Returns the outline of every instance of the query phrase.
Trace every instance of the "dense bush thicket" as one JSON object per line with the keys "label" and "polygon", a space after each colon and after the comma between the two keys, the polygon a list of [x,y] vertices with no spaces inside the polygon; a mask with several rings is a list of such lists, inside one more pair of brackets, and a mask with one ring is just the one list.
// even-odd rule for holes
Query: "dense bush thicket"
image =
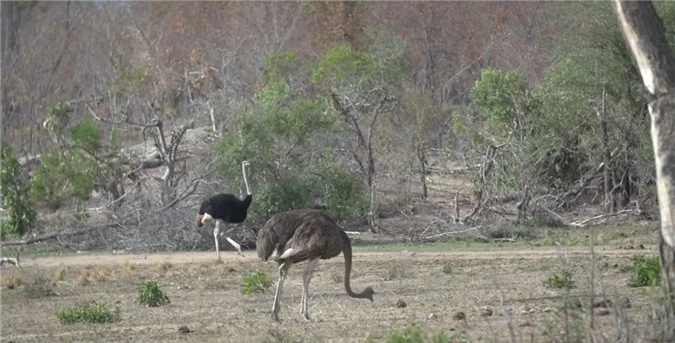
{"label": "dense bush thicket", "polygon": [[[115,202],[107,219],[123,226],[133,226],[139,235],[170,241],[177,232],[152,228],[147,218],[167,218],[162,211],[175,211],[182,220],[175,227],[189,226],[190,209],[196,205],[187,195],[209,180],[224,179],[223,188],[233,190],[242,186],[240,162],[247,159],[251,164],[251,185],[256,195],[250,218],[255,223],[276,212],[297,207],[325,206],[336,218],[349,218],[379,211],[382,193],[394,191],[399,198],[413,199],[412,194],[427,195],[426,180],[429,147],[441,145],[455,156],[464,156],[480,201],[524,200],[547,193],[561,209],[576,206],[580,201],[578,195],[589,190],[601,194],[609,210],[639,204],[644,210],[655,201],[653,162],[649,131],[649,120],[638,77],[608,3],[580,4],[568,3],[551,6],[551,10],[566,14],[563,19],[585,23],[560,34],[562,41],[550,51],[548,67],[535,82],[519,71],[485,67],[469,92],[470,101],[453,108],[435,103],[428,93],[415,83],[419,78],[410,67],[411,51],[405,41],[385,32],[368,32],[365,48],[342,42],[323,47],[312,59],[297,57],[292,50],[268,53],[250,99],[234,99],[227,109],[211,107],[205,79],[189,79],[181,93],[191,104],[185,108],[201,119],[211,120],[215,130],[223,133],[212,156],[214,173],[190,174],[191,166],[182,166],[179,146],[181,132],[162,131],[162,119],[170,118],[166,109],[155,103],[162,91],[142,92],[150,81],[132,65],[110,85],[113,114],[144,108],[149,119],[140,126],[142,133],[152,138],[157,148],[170,147],[158,155],[158,166],[168,169],[164,176],[135,182],[161,184],[162,193],[171,190],[174,201],[140,203],[138,198],[125,197],[124,181],[135,173],[119,155],[121,133],[130,126],[129,117],[112,117],[105,123],[116,130],[103,130],[100,124],[106,120],[75,120],[73,113],[91,110],[78,102],[57,102],[45,109],[45,125],[54,144],[52,150],[41,156],[41,162],[26,185],[17,183],[17,164],[8,147],[3,144],[3,207],[11,219],[3,222],[2,234],[25,235],[34,217],[33,206],[38,205],[54,210],[67,204],[76,206],[79,219],[86,218],[85,203],[95,189]],[[675,31],[675,4],[665,2],[657,3],[672,43]],[[119,211],[142,211],[147,215],[119,215]],[[139,242],[137,238],[124,237],[126,241]]]}

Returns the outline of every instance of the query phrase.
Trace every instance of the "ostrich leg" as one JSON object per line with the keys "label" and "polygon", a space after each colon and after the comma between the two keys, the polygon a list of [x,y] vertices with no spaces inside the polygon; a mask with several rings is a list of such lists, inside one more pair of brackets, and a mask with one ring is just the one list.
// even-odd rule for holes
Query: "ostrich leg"
{"label": "ostrich leg", "polygon": [[280,295],[281,297],[283,283],[286,277],[288,270],[293,263],[287,261],[279,266],[279,273],[277,285],[273,304],[272,313],[272,319],[278,322],[278,313],[280,309],[279,307]]}
{"label": "ostrich leg", "polygon": [[216,220],[215,222],[215,226],[213,234],[214,236],[215,246],[217,254],[217,258],[219,262],[221,259],[219,249],[219,240],[218,240],[220,232],[220,220]]}
{"label": "ostrich leg", "polygon": [[308,307],[307,303],[309,284],[311,280],[313,271],[318,263],[320,258],[316,258],[309,261],[307,266],[303,274],[303,288],[301,306],[301,313],[303,318],[308,321],[310,320],[308,312]]}
{"label": "ostrich leg", "polygon": [[227,236],[225,237],[228,242],[237,249],[239,255],[242,256],[243,256],[242,252],[241,251],[241,245],[237,243],[232,239],[229,237]]}
{"label": "ostrich leg", "polygon": [[[242,252],[241,251],[241,245],[239,244],[228,236],[225,236],[226,240],[236,249],[237,249],[239,255],[242,256],[243,256]],[[225,223],[226,227],[225,234],[232,230],[228,227],[230,227],[228,223]]]}

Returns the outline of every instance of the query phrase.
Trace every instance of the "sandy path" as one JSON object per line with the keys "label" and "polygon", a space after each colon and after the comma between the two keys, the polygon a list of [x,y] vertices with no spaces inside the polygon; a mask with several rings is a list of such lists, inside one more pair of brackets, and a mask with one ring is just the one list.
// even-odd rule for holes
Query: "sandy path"
{"label": "sandy path", "polygon": [[[545,248],[538,248],[514,250],[471,251],[436,251],[414,252],[405,250],[380,252],[374,251],[364,252],[354,251],[354,258],[372,259],[377,260],[408,256],[417,259],[435,259],[439,258],[456,259],[512,259],[547,258],[567,256],[572,257],[590,257],[590,249],[585,247],[573,247],[569,248],[557,247],[547,247]],[[163,262],[178,263],[191,263],[212,262],[216,259],[213,251],[203,252],[155,253],[139,254],[126,254],[110,255],[104,254],[94,255],[58,256],[32,259],[30,258],[22,259],[22,266],[33,266],[50,267],[62,265],[80,266],[85,265],[106,265],[130,263],[135,264],[150,264]],[[595,251],[598,256],[631,256],[635,254],[654,254],[658,252],[656,246],[648,246],[643,249],[618,249],[606,247],[596,247]],[[256,251],[245,251],[241,257],[232,251],[220,253],[224,262],[249,262],[258,261]]]}

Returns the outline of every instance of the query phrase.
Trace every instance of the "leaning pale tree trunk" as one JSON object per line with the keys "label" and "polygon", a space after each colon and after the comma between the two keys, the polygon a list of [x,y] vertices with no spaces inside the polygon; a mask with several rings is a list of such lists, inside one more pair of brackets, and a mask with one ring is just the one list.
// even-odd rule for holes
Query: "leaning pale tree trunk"
{"label": "leaning pale tree trunk", "polygon": [[[654,148],[657,183],[657,191],[660,213],[660,251],[662,272],[669,299],[666,306],[668,320],[673,320],[673,297],[675,286],[675,146],[675,62],[671,48],[666,39],[663,25],[651,1],[627,2],[614,0],[614,6],[627,43],[634,58],[648,93],[648,106],[651,117],[651,134]],[[669,330],[668,335],[673,338],[673,321],[666,326]]]}

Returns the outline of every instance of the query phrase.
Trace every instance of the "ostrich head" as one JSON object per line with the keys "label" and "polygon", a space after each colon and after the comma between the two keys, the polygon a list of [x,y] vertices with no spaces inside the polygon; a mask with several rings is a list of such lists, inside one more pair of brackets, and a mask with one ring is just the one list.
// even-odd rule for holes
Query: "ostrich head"
{"label": "ostrich head", "polygon": [[249,186],[248,180],[248,176],[250,167],[250,163],[247,161],[243,161],[242,164],[242,172],[246,189],[247,195],[251,195],[252,193]]}
{"label": "ostrich head", "polygon": [[372,303],[373,299],[373,295],[375,294],[374,290],[370,287],[366,287],[363,291],[362,293],[364,296],[364,298],[369,299]]}

